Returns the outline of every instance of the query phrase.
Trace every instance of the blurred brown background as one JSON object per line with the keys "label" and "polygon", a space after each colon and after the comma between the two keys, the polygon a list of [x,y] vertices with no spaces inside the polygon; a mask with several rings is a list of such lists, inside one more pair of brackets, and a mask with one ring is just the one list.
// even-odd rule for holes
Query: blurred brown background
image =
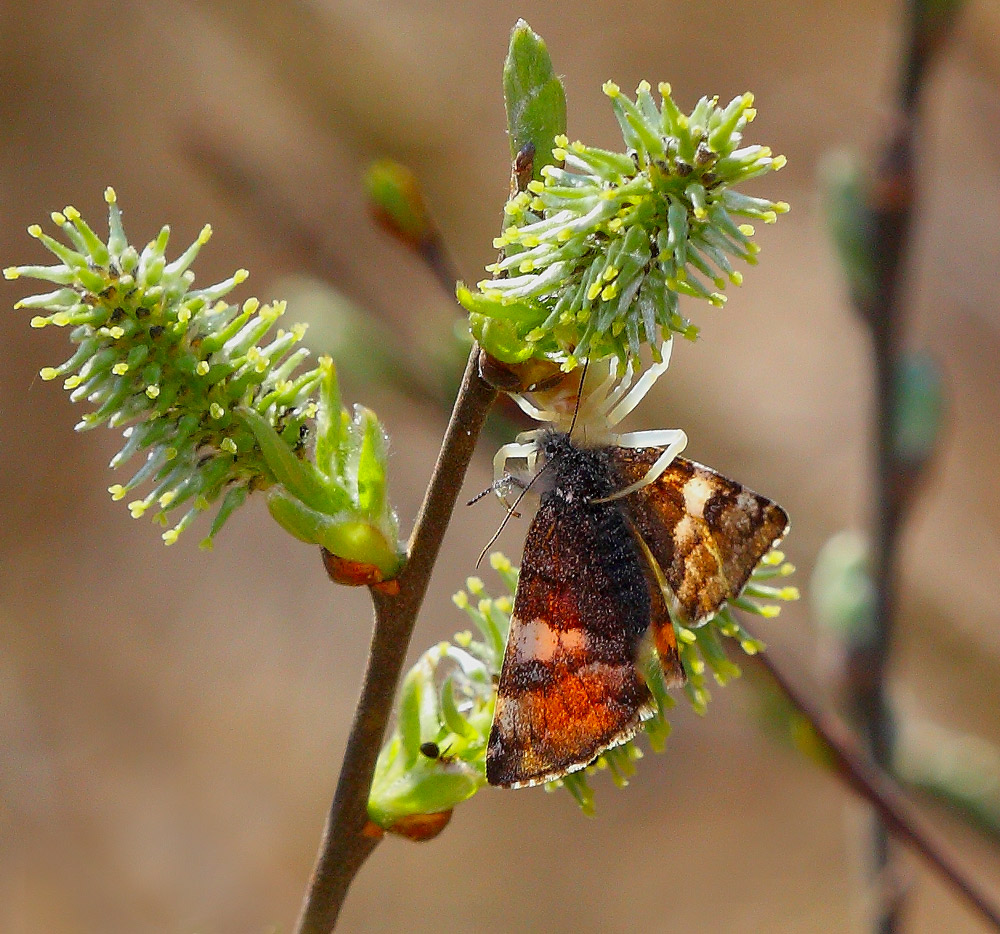
{"label": "blurred brown background", "polygon": [[[445,342],[457,311],[423,269],[366,217],[358,179],[369,159],[390,154],[416,169],[464,277],[474,281],[489,260],[509,172],[499,74],[511,25],[522,15],[544,36],[568,90],[571,136],[617,149],[619,134],[600,83],[669,80],[683,107],[704,93],[756,92],[759,116],[747,136],[788,155],[788,168],[750,190],[790,201],[792,213],[760,232],[761,262],[722,311],[688,305],[705,339],[677,347],[672,368],[634,418],[635,427],[684,426],[692,455],[781,501],[794,518],[787,549],[805,589],[817,548],[835,531],[865,521],[869,376],[866,335],[851,313],[819,212],[817,165],[831,149],[878,149],[893,87],[902,3],[727,1],[432,2],[3,2],[0,15],[0,265],[46,260],[23,228],[71,202],[103,233],[103,187],[116,186],[131,240],[141,244],[170,222],[177,252],[210,220],[216,233],[196,266],[202,284],[247,265],[254,276],[239,296],[281,297],[306,259],[287,222],[319,232],[313,255],[341,290],[408,343],[438,331]],[[120,440],[107,431],[73,434],[81,410],[34,374],[68,356],[64,333],[27,329],[28,313],[3,312],[0,380],[0,930],[7,932],[259,932],[290,929],[310,870],[353,708],[370,630],[367,594],[329,586],[316,553],[281,533],[258,501],[237,515],[209,555],[197,551],[198,530],[165,550],[156,527],[109,502],[107,464]],[[739,684],[717,691],[705,720],[679,708],[666,756],[647,758],[627,792],[597,778],[598,818],[583,819],[567,795],[486,790],[460,809],[443,837],[424,846],[388,839],[358,877],[342,918],[343,931],[860,931],[864,908],[854,866],[859,807],[830,777],[760,733],[752,691]],[[1000,325],[994,272],[1000,258],[1000,16],[993,0],[972,0],[927,88],[908,343],[933,351],[945,371],[949,407],[940,457],[903,537],[904,606],[891,674],[901,706],[999,743],[1000,629],[998,455]],[[446,420],[442,409],[355,378],[346,395],[375,407],[392,433],[392,492],[408,531]],[[457,513],[416,632],[411,657],[466,624],[449,603],[501,516],[495,503]],[[978,932],[982,924],[912,857],[911,931]],[[777,658],[802,679],[819,683],[817,641],[805,601],[762,629]],[[1000,893],[998,851],[939,809],[925,815],[970,872]],[[190,155],[209,146],[252,172],[257,206],[232,198]],[[489,483],[492,447],[486,442],[466,484],[470,495]],[[32,284],[1,282],[0,305],[9,308]],[[523,520],[500,539],[508,554],[518,555]]]}

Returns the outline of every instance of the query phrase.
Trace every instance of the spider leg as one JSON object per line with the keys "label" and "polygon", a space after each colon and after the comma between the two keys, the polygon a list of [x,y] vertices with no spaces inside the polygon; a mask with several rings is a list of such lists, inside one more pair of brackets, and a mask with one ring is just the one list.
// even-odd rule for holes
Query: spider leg
{"label": "spider leg", "polygon": [[592,413],[603,414],[601,407],[607,398],[612,388],[619,378],[617,371],[618,367],[618,358],[612,358],[613,362],[607,374],[593,390],[588,392],[585,391],[580,406],[578,420],[585,425],[590,422]]}
{"label": "spider leg", "polygon": [[607,418],[609,424],[614,425],[623,420],[639,403],[655,382],[668,368],[672,347],[672,338],[663,343],[661,354],[662,358],[660,362],[652,365],[645,371],[635,385],[615,408],[608,413]]}
{"label": "spider leg", "polygon": [[607,417],[607,413],[622,397],[628,390],[631,385],[634,373],[634,369],[631,359],[626,365],[625,371],[616,387],[608,393],[606,398],[601,401],[597,407],[597,412],[603,416]]}
{"label": "spider leg", "polygon": [[532,419],[538,421],[558,421],[562,416],[558,413],[541,409],[537,407],[520,393],[511,393],[511,397],[522,410]]}
{"label": "spider leg", "polygon": [[593,500],[597,503],[608,502],[622,498],[656,481],[662,474],[673,460],[686,446],[687,438],[683,430],[678,429],[674,430],[663,429],[625,433],[617,438],[619,447],[662,447],[666,448],[642,478],[609,496]]}
{"label": "spider leg", "polygon": [[526,458],[527,462],[528,471],[531,476],[534,476],[537,472],[537,464],[539,453],[538,445],[534,443],[533,448]]}
{"label": "spider leg", "polygon": [[536,440],[537,436],[543,433],[545,429],[539,429],[521,433],[517,436],[517,440],[504,445],[499,448],[494,458],[494,475],[495,481],[499,481],[510,472],[506,468],[507,461],[513,459],[526,459],[529,467],[533,472],[534,464],[537,460],[538,446]]}

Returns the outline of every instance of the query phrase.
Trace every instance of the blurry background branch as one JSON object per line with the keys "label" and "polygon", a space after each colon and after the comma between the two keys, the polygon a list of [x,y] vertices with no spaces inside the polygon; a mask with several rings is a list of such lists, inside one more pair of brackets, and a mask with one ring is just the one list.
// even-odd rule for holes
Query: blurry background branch
{"label": "blurry background branch", "polygon": [[961,894],[968,904],[996,929],[1000,931],[1000,911],[983,892],[927,832],[901,796],[898,786],[857,744],[847,727],[833,714],[826,711],[785,675],[769,650],[753,657],[792,708],[793,717],[800,718],[800,726],[808,730],[807,737],[797,730],[796,745],[830,770],[859,794],[872,808],[883,828],[914,849]]}
{"label": "blurry background branch", "polygon": [[[918,480],[933,451],[939,421],[940,395],[938,371],[929,359],[906,354],[902,346],[906,317],[903,276],[913,222],[920,97],[929,67],[946,40],[962,0],[907,0],[896,111],[870,181],[863,181],[857,168],[842,162],[829,179],[831,224],[856,310],[869,329],[874,373],[872,518],[870,523],[871,549],[872,612],[866,621],[857,620],[847,635],[842,694],[847,713],[879,768],[891,772],[895,760],[896,728],[886,685],[898,600],[898,544],[902,523]],[[900,929],[905,890],[892,857],[884,813],[872,815],[868,853],[874,932],[888,934]]]}

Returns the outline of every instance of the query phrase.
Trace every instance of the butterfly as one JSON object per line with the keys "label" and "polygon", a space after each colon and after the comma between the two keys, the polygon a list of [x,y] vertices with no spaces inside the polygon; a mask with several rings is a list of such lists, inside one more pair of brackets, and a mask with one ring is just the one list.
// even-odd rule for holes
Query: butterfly
{"label": "butterfly", "polygon": [[549,428],[531,433],[530,444],[509,445],[507,456],[525,457],[533,468],[539,456],[545,461],[532,480],[541,488],[541,502],[527,534],[486,754],[486,777],[491,785],[518,787],[552,781],[593,762],[603,751],[631,739],[655,707],[637,663],[648,639],[655,646],[668,686],[679,686],[685,679],[670,612],[691,627],[702,624],[742,591],[758,561],[788,532],[788,517],[780,506],[705,466],[673,455],[686,439],[680,431],[673,447],[577,444],[569,433]]}

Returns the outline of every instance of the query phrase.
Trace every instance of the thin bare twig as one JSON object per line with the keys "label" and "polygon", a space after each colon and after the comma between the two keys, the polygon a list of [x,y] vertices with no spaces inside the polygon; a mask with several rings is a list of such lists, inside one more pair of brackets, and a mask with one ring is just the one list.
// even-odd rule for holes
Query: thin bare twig
{"label": "thin bare twig", "polygon": [[[901,336],[906,314],[901,302],[902,272],[912,226],[915,191],[914,171],[919,99],[929,64],[945,40],[957,2],[948,13],[938,15],[925,0],[908,0],[895,126],[876,167],[875,176],[865,207],[869,220],[868,254],[875,277],[872,295],[854,297],[858,311],[871,332],[874,378],[874,497],[871,530],[872,578],[874,586],[874,626],[871,635],[846,647],[845,696],[850,713],[874,762],[884,771],[891,769],[896,732],[885,683],[894,627],[897,581],[897,544],[909,492],[913,485],[912,466],[900,461],[894,436],[901,354]],[[874,931],[878,934],[892,934],[899,930],[903,901],[893,865],[884,815],[875,813],[870,833],[870,875],[875,881]]]}
{"label": "thin bare twig", "polygon": [[299,934],[326,934],[333,929],[350,883],[377,843],[377,839],[365,834],[369,791],[380,746],[383,740],[400,674],[420,606],[464,477],[484,421],[497,392],[478,376],[478,346],[474,346],[425,498],[410,539],[407,562],[398,578],[399,594],[391,595],[373,590],[375,621],[368,663],[337,786],[315,866],[296,929]]}
{"label": "thin bare twig", "polygon": [[825,711],[783,674],[770,651],[755,656],[755,660],[765,669],[773,681],[810,725],[823,742],[831,758],[835,774],[849,785],[876,810],[883,826],[922,855],[935,870],[947,880],[966,901],[973,908],[996,929],[1000,931],[1000,910],[976,886],[921,826],[919,821],[904,800],[899,786],[861,750],[845,724],[832,714]]}

